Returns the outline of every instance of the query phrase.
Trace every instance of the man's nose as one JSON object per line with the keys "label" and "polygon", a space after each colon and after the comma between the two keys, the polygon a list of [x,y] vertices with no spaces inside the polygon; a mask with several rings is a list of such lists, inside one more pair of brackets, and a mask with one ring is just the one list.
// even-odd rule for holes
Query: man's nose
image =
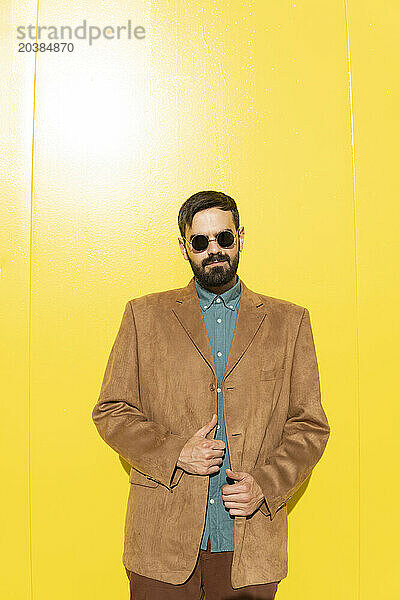
{"label": "man's nose", "polygon": [[212,240],[208,242],[210,243],[209,244],[208,249],[210,253],[210,250],[212,255],[214,253],[212,252],[214,249],[214,252],[219,252],[220,250],[220,248],[216,240]]}

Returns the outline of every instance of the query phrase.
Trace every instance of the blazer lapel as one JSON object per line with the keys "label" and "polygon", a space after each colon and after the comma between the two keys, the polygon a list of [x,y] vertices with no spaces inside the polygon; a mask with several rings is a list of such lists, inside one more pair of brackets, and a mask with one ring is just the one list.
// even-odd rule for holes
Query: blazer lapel
{"label": "blazer lapel", "polygon": [[[267,316],[264,303],[260,297],[246,286],[241,279],[241,295],[238,314],[236,324],[223,379],[225,379],[236,365],[251,343],[263,321]],[[269,319],[266,324],[269,329]]]}
{"label": "blazer lapel", "polygon": [[[241,295],[237,320],[224,374],[224,379],[228,376],[249,346],[264,319],[267,315],[261,297],[247,287],[241,278]],[[187,286],[179,290],[172,310],[194,344],[204,359],[208,363],[216,378],[215,368],[210,344],[195,285],[193,276]]]}
{"label": "blazer lapel", "polygon": [[172,309],[178,320],[204,359],[209,365],[215,375],[215,370],[211,347],[209,340],[196,289],[194,277],[193,276],[188,285],[178,291],[178,295]]}

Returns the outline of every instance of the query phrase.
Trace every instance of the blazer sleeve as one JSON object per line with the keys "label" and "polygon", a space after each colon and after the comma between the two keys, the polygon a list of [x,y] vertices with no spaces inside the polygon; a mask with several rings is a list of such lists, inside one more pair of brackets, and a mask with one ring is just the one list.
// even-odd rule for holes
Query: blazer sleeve
{"label": "blazer sleeve", "polygon": [[330,434],[330,429],[326,415],[321,404],[319,376],[317,361],[310,319],[309,311],[304,308],[298,330],[294,348],[291,374],[288,413],[280,445],[267,457],[265,464],[259,465],[250,472],[263,490],[265,500],[259,509],[266,515],[273,519],[278,509],[282,507],[288,501],[310,474],[313,468],[322,456]]}
{"label": "blazer sleeve", "polygon": [[98,400],[92,412],[92,419],[102,439],[125,459],[133,468],[170,489],[177,485],[184,472],[176,463],[183,447],[189,439],[172,433],[163,425],[147,419],[142,410],[140,399],[136,325],[131,300],[126,305],[118,332],[109,356],[104,375]]}

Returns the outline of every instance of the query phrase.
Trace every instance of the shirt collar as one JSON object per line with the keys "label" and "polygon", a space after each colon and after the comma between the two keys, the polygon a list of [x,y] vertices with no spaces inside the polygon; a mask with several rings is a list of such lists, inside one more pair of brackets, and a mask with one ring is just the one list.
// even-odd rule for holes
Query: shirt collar
{"label": "shirt collar", "polygon": [[202,309],[208,309],[216,300],[219,297],[226,308],[234,311],[239,300],[240,299],[241,283],[239,275],[237,275],[238,280],[235,285],[221,294],[216,294],[208,290],[199,284],[195,278],[195,284],[200,304]]}

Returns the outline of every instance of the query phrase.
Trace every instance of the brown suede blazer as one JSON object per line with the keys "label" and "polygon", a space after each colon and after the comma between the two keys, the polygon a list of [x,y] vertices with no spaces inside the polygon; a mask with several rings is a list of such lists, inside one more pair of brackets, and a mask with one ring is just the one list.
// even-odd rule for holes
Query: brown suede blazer
{"label": "brown suede blazer", "polygon": [[[92,412],[92,418],[101,437],[131,465],[129,494],[125,521],[123,563],[126,568],[145,576],[174,584],[184,583],[194,569],[200,547],[205,518],[209,477],[189,474],[175,465],[187,440],[217,412],[217,379],[210,345],[193,278],[187,286],[136,298],[127,302],[120,326],[107,363],[99,398]],[[222,384],[228,447],[232,470],[251,473],[263,490],[266,502],[250,516],[236,516],[234,524],[234,549],[231,580],[233,588],[278,581],[287,576],[287,502],[309,475],[323,453],[331,430],[321,403],[318,367],[308,309],[293,303],[253,292],[241,281],[241,297],[236,325]],[[206,437],[215,437],[215,428]]]}

